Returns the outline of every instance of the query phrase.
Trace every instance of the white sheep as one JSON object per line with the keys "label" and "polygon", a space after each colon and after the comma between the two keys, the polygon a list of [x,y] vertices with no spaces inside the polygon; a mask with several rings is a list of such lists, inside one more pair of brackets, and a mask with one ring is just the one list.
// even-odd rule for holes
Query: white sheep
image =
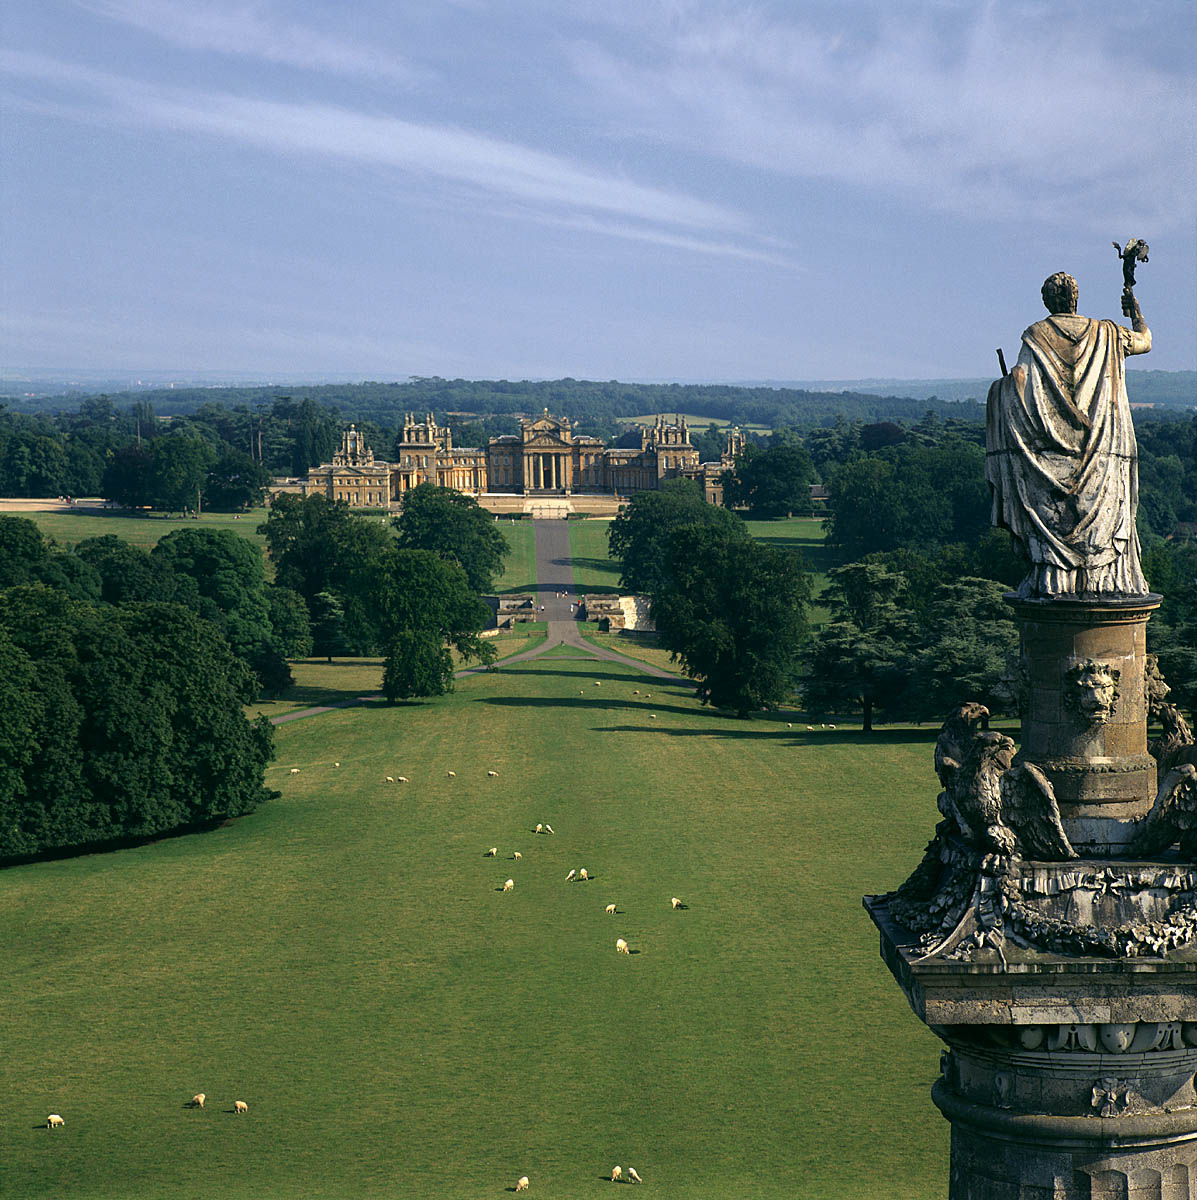
{"label": "white sheep", "polygon": [[601,682],[596,680],[594,685],[595,687],[599,687],[601,686]]}
{"label": "white sheep", "polygon": [[522,854],[518,851],[513,851],[513,859],[519,860],[522,859]]}
{"label": "white sheep", "polygon": [[633,692],[634,695],[639,695],[640,693],[639,689],[634,689]]}
{"label": "white sheep", "polygon": [[671,907],[675,910],[682,908],[682,903],[680,899],[675,896],[670,899]]}
{"label": "white sheep", "polygon": [[46,1124],[48,1129],[54,1129],[64,1126],[65,1122],[62,1116],[56,1113],[48,1114]]}
{"label": "white sheep", "polygon": [[581,868],[578,873],[580,881],[588,881],[589,877],[588,872],[586,868]]}
{"label": "white sheep", "polygon": [[814,727],[810,725],[806,725],[806,729],[809,733],[814,731]]}
{"label": "white sheep", "polygon": [[655,714],[650,714],[650,719],[656,719],[656,714],[654,713]]}
{"label": "white sheep", "polygon": [[614,915],[616,912],[616,904],[612,903],[607,905],[604,910],[607,915]]}
{"label": "white sheep", "polygon": [[206,1094],[201,1092],[195,1095],[192,1100],[192,1106],[202,1108],[204,1107],[204,1103],[206,1099]]}
{"label": "white sheep", "polygon": [[535,833],[540,834],[544,832],[544,827],[542,823],[538,823],[535,828]]}
{"label": "white sheep", "polygon": [[409,777],[400,776],[396,778],[397,782],[401,784],[406,784],[410,782]]}
{"label": "white sheep", "polygon": [[617,1164],[613,1167],[611,1175],[611,1181],[616,1182],[621,1181],[623,1172],[621,1166]]}
{"label": "white sheep", "polygon": [[505,881],[502,891],[507,892],[514,890],[514,880],[510,878]]}
{"label": "white sheep", "polygon": [[836,726],[835,724],[831,724],[827,727],[832,731],[836,730]]}
{"label": "white sheep", "polygon": [[491,847],[486,851],[484,856],[491,857],[497,857],[497,847]]}
{"label": "white sheep", "polygon": [[386,783],[391,784],[395,783],[395,779],[390,776],[386,776],[384,780]]}
{"label": "white sheep", "polygon": [[530,1179],[526,1176],[522,1176],[516,1183],[515,1191],[517,1192],[529,1190],[530,1185]]}
{"label": "white sheep", "polygon": [[628,944],[623,938],[618,938],[616,944],[617,953],[628,955],[630,952]]}
{"label": "white sheep", "polygon": [[446,774],[448,778],[456,778],[456,773],[451,770],[447,770]]}
{"label": "white sheep", "polygon": [[234,1100],[234,1112],[238,1114],[244,1114],[248,1112],[248,1104],[242,1100]]}
{"label": "white sheep", "polygon": [[787,723],[787,729],[792,729],[793,727],[792,723]]}
{"label": "white sheep", "polygon": [[572,881],[575,877],[577,873],[575,869],[571,869],[566,878],[566,882]]}
{"label": "white sheep", "polygon": [[486,775],[490,778],[495,778],[498,776],[498,772],[494,770],[488,770]]}
{"label": "white sheep", "polygon": [[551,825],[546,823],[544,829],[547,834],[553,834],[554,832]]}
{"label": "white sheep", "polygon": [[634,1167],[628,1166],[627,1171],[630,1180],[634,1183],[643,1183],[642,1179],[636,1171]]}
{"label": "white sheep", "polygon": [[339,763],[341,762],[334,762],[334,768],[339,768],[341,764]]}
{"label": "white sheep", "polygon": [[300,768],[290,768],[290,774],[293,775],[300,773]]}

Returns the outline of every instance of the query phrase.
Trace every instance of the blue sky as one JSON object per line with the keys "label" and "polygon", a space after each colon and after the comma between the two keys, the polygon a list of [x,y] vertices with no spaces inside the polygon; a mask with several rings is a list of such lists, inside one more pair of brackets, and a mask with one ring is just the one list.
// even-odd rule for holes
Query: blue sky
{"label": "blue sky", "polygon": [[1152,247],[1136,288],[1156,341],[1144,368],[1197,369],[1197,6],[1188,0],[978,3],[962,0],[724,3],[708,0],[7,0],[0,18],[0,365],[394,378],[415,375],[705,380],[966,377],[993,374],[998,344],[1013,358],[1021,329],[1041,315],[1039,284],[1059,268],[1078,276],[1082,312],[1117,319],[1121,274],[1111,241],[1143,236]]}

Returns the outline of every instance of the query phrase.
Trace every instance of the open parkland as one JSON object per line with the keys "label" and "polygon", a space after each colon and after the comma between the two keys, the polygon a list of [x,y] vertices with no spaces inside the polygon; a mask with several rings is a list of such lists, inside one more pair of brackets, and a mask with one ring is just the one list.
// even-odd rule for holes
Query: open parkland
{"label": "open parkland", "polygon": [[[119,851],[24,865],[0,871],[0,1197],[482,1197],[509,1194],[528,1175],[530,1197],[610,1196],[613,1164],[634,1165],[652,1197],[842,1198],[912,1200],[945,1192],[948,1128],[925,1097],[940,1045],[914,1022],[882,966],[860,895],[895,888],[918,858],[936,820],[932,727],[819,728],[791,709],[740,721],[699,705],[689,686],[641,670],[671,667],[660,649],[584,630],[581,645],[556,643],[541,623],[503,637],[497,670],[463,674],[453,694],[422,705],[362,701],[379,687],[379,660],[296,663],[293,691],[260,710],[280,718],[268,781],[282,796],[223,828]],[[178,522],[36,513],[38,523],[62,543],[109,531],[146,545]],[[606,558],[606,522],[569,524],[576,590],[615,590],[619,569]],[[537,582],[532,522],[502,523],[512,548],[501,590],[526,591]],[[755,533],[801,547],[819,573],[817,523],[793,521],[768,524]],[[254,516],[229,525],[256,539]],[[63,1129],[46,1129],[48,1112],[63,1114]]]}

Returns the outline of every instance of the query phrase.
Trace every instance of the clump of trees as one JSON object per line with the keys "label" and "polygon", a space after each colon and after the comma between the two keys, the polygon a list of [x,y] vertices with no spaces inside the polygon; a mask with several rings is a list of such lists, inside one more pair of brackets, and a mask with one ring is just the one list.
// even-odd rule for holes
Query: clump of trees
{"label": "clump of trees", "polygon": [[489,611],[478,593],[491,587],[509,547],[492,520],[473,500],[451,490],[423,484],[408,493],[402,514],[389,525],[356,515],[345,504],[322,497],[278,496],[262,529],[279,583],[293,590],[308,606],[314,652],[329,657],[344,653],[385,655],[384,693],[389,701],[441,694],[453,688],[453,649],[465,661],[494,662],[494,648],[480,636],[489,621]]}
{"label": "clump of trees", "polygon": [[734,467],[722,474],[723,503],[729,508],[744,508],[752,519],[776,519],[811,510],[810,487],[817,477],[811,455],[800,445],[782,442],[763,449],[749,443],[737,456]]}
{"label": "clump of trees", "polygon": [[241,709],[258,690],[250,670],[232,651],[218,628],[179,603],[141,600],[118,605],[73,598],[39,582],[7,588],[0,595],[0,860],[73,850],[189,829],[250,812],[271,794],[263,786],[264,769],[273,755],[272,729],[265,718],[248,722]]}
{"label": "clump of trees", "polygon": [[647,593],[661,642],[695,682],[697,695],[706,703],[745,715],[776,706],[791,695],[800,664],[799,654],[806,631],[806,610],[811,585],[795,556],[751,539],[737,514],[705,504],[700,488],[687,481],[670,481],[660,491],[640,494],[612,523],[609,539],[611,552],[622,560],[622,586]]}

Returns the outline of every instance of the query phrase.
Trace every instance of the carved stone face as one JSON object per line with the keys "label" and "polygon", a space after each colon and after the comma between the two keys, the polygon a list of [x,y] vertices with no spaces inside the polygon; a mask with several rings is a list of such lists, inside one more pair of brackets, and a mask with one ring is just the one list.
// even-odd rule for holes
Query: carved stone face
{"label": "carved stone face", "polygon": [[1066,701],[1084,719],[1092,723],[1104,723],[1110,721],[1118,693],[1119,670],[1103,663],[1090,660],[1078,664],[1067,672],[1068,687],[1065,694]]}

